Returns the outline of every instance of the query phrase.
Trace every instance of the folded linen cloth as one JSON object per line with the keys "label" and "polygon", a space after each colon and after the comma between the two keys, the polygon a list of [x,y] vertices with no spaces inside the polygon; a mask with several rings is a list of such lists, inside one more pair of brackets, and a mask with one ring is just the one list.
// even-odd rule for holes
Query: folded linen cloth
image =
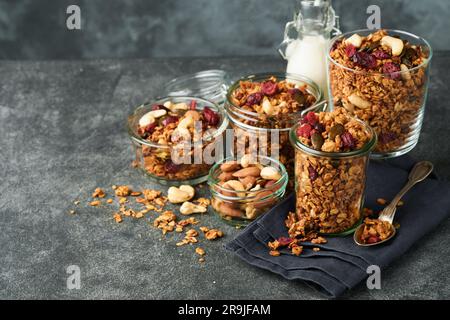
{"label": "folded linen cloth", "polygon": [[[281,250],[281,255],[277,257],[270,256],[266,243],[282,236],[288,236],[284,221],[288,212],[295,210],[295,194],[291,195],[245,229],[236,238],[226,245],[227,249],[236,253],[240,258],[253,265],[279,274],[288,279],[304,280],[314,284],[322,292],[331,297],[337,297],[355,286],[367,277],[366,269],[370,265],[377,265],[382,268],[386,267],[395,259],[400,256],[414,244],[424,235],[434,229],[450,212],[450,185],[446,182],[437,180],[435,174],[412,188],[404,197],[404,206],[398,208],[395,221],[401,224],[395,238],[384,244],[373,247],[360,247],[354,244],[352,236],[340,237],[327,237],[328,243],[319,245],[303,242],[304,250],[300,257],[292,255],[288,249]],[[376,198],[392,199],[407,181],[408,173],[416,161],[407,156],[387,161],[371,161],[368,170],[365,206],[377,210],[382,210],[381,206],[376,203]],[[312,247],[320,247],[322,251],[314,252]]]}

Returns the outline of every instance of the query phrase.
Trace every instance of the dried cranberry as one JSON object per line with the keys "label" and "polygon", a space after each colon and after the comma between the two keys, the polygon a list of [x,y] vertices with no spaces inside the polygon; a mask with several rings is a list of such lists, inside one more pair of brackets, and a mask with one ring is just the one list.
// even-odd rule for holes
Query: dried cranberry
{"label": "dried cranberry", "polygon": [[311,132],[313,129],[311,125],[307,123],[306,123],[302,125],[297,129],[297,136],[301,137],[308,138],[311,136]]}
{"label": "dried cranberry", "polygon": [[347,131],[342,134],[341,135],[342,147],[352,149],[356,147],[356,142],[354,138],[350,132]]}
{"label": "dried cranberry", "polygon": [[150,124],[145,127],[144,132],[150,134],[153,132],[157,125],[157,124],[158,123],[154,122]]}
{"label": "dried cranberry", "polygon": [[351,44],[350,44],[345,47],[345,53],[349,58],[353,57],[356,53],[357,52],[356,47]]}
{"label": "dried cranberry", "polygon": [[197,106],[197,101],[193,100],[191,100],[190,105],[190,110],[195,110]]}
{"label": "dried cranberry", "polygon": [[204,107],[203,112],[203,116],[209,126],[214,126],[218,125],[220,119],[218,114],[208,107]]}
{"label": "dried cranberry", "polygon": [[379,133],[378,139],[381,144],[386,144],[393,141],[397,139],[397,135],[395,133],[391,132],[384,132],[380,134]]}
{"label": "dried cranberry", "polygon": [[316,170],[311,165],[308,167],[309,177],[311,181],[313,181],[317,179],[318,178],[318,174]]}
{"label": "dried cranberry", "polygon": [[400,69],[400,67],[398,64],[391,62],[387,62],[383,65],[382,69],[383,73],[388,75],[391,79],[397,79],[401,77],[401,74],[399,73]]}
{"label": "dried cranberry", "polygon": [[372,54],[375,58],[380,60],[385,59],[389,59],[391,57],[390,54],[387,53],[382,50],[378,50],[372,53]]}
{"label": "dried cranberry", "polygon": [[174,173],[178,172],[181,168],[181,165],[178,165],[176,164],[171,160],[170,159],[165,161],[164,166],[165,170],[169,173]]}
{"label": "dried cranberry", "polygon": [[270,81],[266,81],[261,84],[261,89],[262,93],[268,96],[270,96],[274,95],[277,91],[278,90],[277,83]]}
{"label": "dried cranberry", "polygon": [[305,118],[310,125],[313,126],[316,124],[318,119],[317,118],[316,114],[312,111],[308,112],[305,116]]}
{"label": "dried cranberry", "polygon": [[251,94],[247,97],[246,104],[246,105],[251,106],[260,103],[263,97],[263,94],[259,92]]}
{"label": "dried cranberry", "polygon": [[379,242],[380,240],[381,239],[375,236],[372,236],[368,238],[366,242],[366,243],[370,244]]}
{"label": "dried cranberry", "polygon": [[286,237],[280,237],[276,240],[279,242],[280,246],[286,246],[290,244],[293,240],[292,238]]}
{"label": "dried cranberry", "polygon": [[167,126],[172,123],[176,123],[179,119],[177,116],[168,116],[164,118],[161,122],[161,123],[163,126]]}
{"label": "dried cranberry", "polygon": [[375,57],[371,54],[362,51],[360,52],[356,52],[353,56],[352,58],[354,63],[359,66],[367,69],[371,69],[376,67],[377,63]]}

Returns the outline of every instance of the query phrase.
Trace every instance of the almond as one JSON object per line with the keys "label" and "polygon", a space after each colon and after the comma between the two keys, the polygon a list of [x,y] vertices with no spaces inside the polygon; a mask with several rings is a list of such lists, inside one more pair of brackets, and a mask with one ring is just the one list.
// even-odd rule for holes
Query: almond
{"label": "almond", "polygon": [[240,166],[238,162],[234,161],[230,161],[223,163],[220,167],[220,169],[224,172],[230,172],[239,169]]}
{"label": "almond", "polygon": [[259,177],[260,175],[261,170],[257,167],[246,167],[248,168],[244,168],[233,173],[233,176],[239,178],[247,177],[248,176]]}

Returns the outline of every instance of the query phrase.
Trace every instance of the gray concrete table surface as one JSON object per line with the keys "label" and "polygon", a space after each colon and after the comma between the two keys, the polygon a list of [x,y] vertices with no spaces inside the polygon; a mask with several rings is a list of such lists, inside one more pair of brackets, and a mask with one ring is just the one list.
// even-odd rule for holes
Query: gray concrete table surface
{"label": "gray concrete table surface", "polygon": [[[223,249],[223,244],[239,231],[219,221],[212,213],[199,217],[201,225],[220,227],[227,236],[216,242],[202,241],[200,245],[207,251],[206,263],[200,264],[192,246],[175,247],[182,235],[174,233],[164,236],[150,225],[155,217],[154,213],[140,220],[127,219],[120,225],[111,220],[115,205],[107,205],[97,208],[89,207],[90,195],[95,187],[103,187],[111,194],[110,185],[128,184],[138,188],[161,188],[147,180],[143,174],[131,168],[132,150],[124,125],[127,116],[135,106],[160,94],[164,82],[176,76],[211,68],[226,69],[233,78],[255,72],[284,71],[284,62],[275,57],[250,57],[246,58],[188,58],[141,60],[55,61],[0,61],[0,298],[81,299],[129,298],[170,299],[322,299],[321,295],[301,282],[289,281],[268,272],[252,267]],[[344,298],[361,299],[450,298],[450,283],[448,279],[450,250],[448,235],[450,224],[448,218],[434,233],[429,235],[382,273],[382,290],[368,290],[364,283],[346,294]],[[432,160],[440,177],[450,180],[449,140],[450,52],[437,52],[432,63],[432,75],[424,125],[418,146],[410,153],[414,158]],[[81,289],[69,290],[66,285],[67,278],[66,267],[77,264],[81,271]],[[76,199],[82,200],[79,206],[72,205]],[[77,210],[76,216],[67,213],[72,209]]]}

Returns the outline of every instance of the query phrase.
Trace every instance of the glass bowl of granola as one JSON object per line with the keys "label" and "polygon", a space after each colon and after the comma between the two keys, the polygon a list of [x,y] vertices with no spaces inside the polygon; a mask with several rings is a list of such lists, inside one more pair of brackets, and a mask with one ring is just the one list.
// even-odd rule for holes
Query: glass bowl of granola
{"label": "glass bowl of granola", "polygon": [[234,157],[227,158],[213,166],[210,171],[208,179],[208,183],[211,194],[211,204],[216,214],[222,219],[231,224],[238,226],[244,226],[264,213],[271,208],[284,197],[288,179],[288,175],[283,164],[277,160],[266,156],[259,156],[247,154],[238,160]]}
{"label": "glass bowl of granola", "polygon": [[374,129],[378,136],[378,143],[371,157],[378,158],[395,157],[409,152],[417,144],[423,119],[429,79],[430,62],[432,57],[432,49],[426,40],[415,35],[402,31],[381,29],[383,30],[359,30],[343,34],[334,38],[331,42],[328,54],[329,90],[332,108],[344,107],[352,114],[365,121]]}
{"label": "glass bowl of granola", "polygon": [[366,172],[370,153],[376,145],[377,137],[373,129],[361,120],[351,116],[341,107],[332,112],[308,113],[291,129],[290,136],[291,143],[295,148],[295,174],[296,212],[289,214],[286,223],[291,237],[306,236],[312,232],[335,235],[347,235],[361,222],[365,188]]}
{"label": "glass bowl of granola", "polygon": [[246,153],[255,153],[268,155],[279,160],[286,166],[289,176],[293,178],[294,168],[294,150],[289,141],[289,130],[297,121],[303,112],[325,106],[322,100],[322,92],[318,85],[306,77],[285,73],[267,73],[247,76],[235,82],[228,91],[225,106],[234,134],[233,154],[239,157]]}
{"label": "glass bowl of granola", "polygon": [[141,105],[129,116],[127,124],[129,133],[135,152],[135,158],[134,165],[142,170],[154,180],[164,185],[197,184],[207,180],[208,173],[213,164],[219,160],[223,159],[223,133],[229,124],[223,108],[210,101],[196,97],[167,97],[159,100]]}

